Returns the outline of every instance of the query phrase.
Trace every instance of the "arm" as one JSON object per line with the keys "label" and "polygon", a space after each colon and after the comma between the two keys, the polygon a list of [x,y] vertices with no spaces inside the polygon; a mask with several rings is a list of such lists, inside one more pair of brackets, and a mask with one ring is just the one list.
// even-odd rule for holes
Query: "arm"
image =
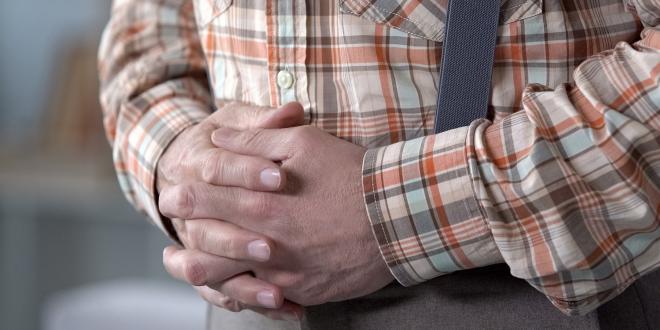
{"label": "arm", "polygon": [[113,148],[113,156],[121,187],[127,197],[136,208],[147,214],[154,223],[164,230],[166,230],[156,205],[155,175],[157,164],[166,147],[185,129],[201,121],[209,115],[212,103],[206,76],[206,64],[198,37],[194,18],[192,1],[178,0],[157,1],[153,0],[127,1],[116,0],[113,4],[111,19],[104,33],[99,53],[101,89],[101,101],[104,111],[104,120],[107,136]]}
{"label": "arm", "polygon": [[524,110],[495,123],[480,120],[468,127],[367,151],[363,167],[365,197],[371,223],[382,253],[394,276],[404,285],[413,285],[449,272],[505,262],[510,266],[513,275],[524,279],[547,296],[563,312],[582,315],[616,296],[637,279],[660,265],[660,18],[658,2],[638,0],[636,8],[647,27],[640,41],[632,45],[621,43],[613,50],[588,59],[575,72],[575,83],[552,90],[539,85],[528,86],[523,99]]}
{"label": "arm", "polygon": [[[179,220],[175,220],[176,230],[172,228],[170,219],[160,215],[157,208],[158,192],[181,182],[203,181],[220,186],[229,185],[264,191],[278,190],[285,182],[285,176],[280,176],[277,164],[265,160],[235,155],[211,146],[210,133],[219,126],[226,125],[237,128],[260,127],[285,127],[299,125],[303,120],[303,110],[297,106],[286,105],[278,109],[269,109],[231,103],[210,116],[213,105],[206,76],[206,63],[197,33],[193,12],[193,2],[186,0],[116,0],[113,4],[112,17],[105,31],[99,53],[100,64],[101,94],[106,132],[113,149],[114,162],[123,191],[134,206],[148,215],[152,221],[174,239],[190,246],[188,226]],[[206,299],[226,309],[246,308],[276,318],[296,317],[301,313],[300,306],[284,301],[280,289],[246,274],[238,274],[221,282],[206,283],[204,276],[212,277],[223,270],[221,266],[200,274],[194,262],[184,265],[176,264],[176,270],[182,273],[181,277],[195,283],[195,289]],[[263,261],[266,238],[216,221],[211,225],[203,227],[213,236],[240,232],[248,248],[232,255],[233,259]],[[165,256],[184,255],[216,264],[225,260],[194,250],[197,246],[192,245],[192,250],[166,249]],[[197,229],[203,224],[199,222],[190,226]],[[172,273],[172,267],[166,263],[166,268]],[[214,226],[222,229],[213,231]],[[235,294],[241,288],[241,295]]]}

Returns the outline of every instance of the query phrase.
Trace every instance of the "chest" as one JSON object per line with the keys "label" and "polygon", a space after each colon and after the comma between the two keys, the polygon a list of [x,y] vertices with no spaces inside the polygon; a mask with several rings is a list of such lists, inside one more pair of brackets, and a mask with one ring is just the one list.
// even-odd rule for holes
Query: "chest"
{"label": "chest", "polygon": [[[447,0],[373,0],[289,0],[285,1],[195,0],[197,24],[208,65],[210,80],[218,108],[227,102],[237,101],[264,106],[276,106],[292,101],[299,101],[305,106],[308,123],[320,127],[333,134],[362,145],[374,146],[429,134],[432,130],[442,52]],[[522,0],[502,0],[499,34],[492,85],[491,105],[497,119],[519,110],[521,97],[527,83],[539,83],[551,87],[572,81],[572,71],[587,57],[612,48],[618,41],[635,41],[641,28],[636,16],[625,11],[623,0],[584,1]]]}

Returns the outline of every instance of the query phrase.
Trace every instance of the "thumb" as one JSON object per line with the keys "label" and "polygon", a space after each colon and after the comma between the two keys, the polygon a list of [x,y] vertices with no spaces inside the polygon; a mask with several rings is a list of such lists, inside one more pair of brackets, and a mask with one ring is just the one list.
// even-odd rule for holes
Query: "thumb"
{"label": "thumb", "polygon": [[269,112],[269,115],[262,117],[256,127],[269,129],[284,128],[299,126],[304,124],[304,110],[302,105],[297,102],[291,102]]}
{"label": "thumb", "polygon": [[218,127],[225,127],[240,130],[259,128],[266,128],[270,129],[281,128],[287,128],[304,124],[304,111],[302,105],[296,102],[292,102],[284,105],[276,109],[256,106],[240,103],[230,103],[219,109],[208,117],[209,122]]}

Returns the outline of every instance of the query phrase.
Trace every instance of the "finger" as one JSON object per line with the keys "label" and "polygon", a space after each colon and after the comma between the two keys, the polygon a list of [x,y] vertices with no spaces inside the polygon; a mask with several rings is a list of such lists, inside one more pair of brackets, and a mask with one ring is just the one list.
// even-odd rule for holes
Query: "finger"
{"label": "finger", "polygon": [[302,307],[289,301],[284,301],[281,307],[274,309],[252,306],[239,301],[228,296],[221,292],[206,286],[194,287],[194,288],[203,299],[213,305],[226,310],[234,312],[239,312],[243,310],[250,310],[262,315],[266,316],[272,319],[279,320],[298,321],[302,319],[303,311]]}
{"label": "finger", "polygon": [[285,174],[280,169],[278,165],[271,161],[264,158],[252,156],[247,156],[220,149],[211,149],[199,157],[199,166],[195,167],[201,172],[199,174],[203,181],[214,185],[242,187],[252,190],[265,191],[276,191],[284,187],[285,181]]}
{"label": "finger", "polygon": [[166,217],[192,220],[197,219],[221,219],[233,223],[245,224],[245,221],[258,219],[262,220],[269,219],[281,212],[281,204],[277,202],[279,195],[268,193],[252,191],[238,187],[232,187],[216,186],[198,182],[178,185],[164,189],[159,196],[159,210]]}
{"label": "finger", "polygon": [[299,126],[304,124],[304,110],[301,104],[297,102],[292,102],[287,104],[286,104],[279,108],[274,110],[273,113],[268,116],[264,116],[262,120],[255,128],[285,128]]}
{"label": "finger", "polygon": [[264,262],[269,260],[271,255],[271,247],[273,244],[271,240],[261,235],[243,229],[233,224],[227,222],[215,220],[187,220],[178,231],[179,236],[187,248],[201,251],[218,256],[238,260],[250,260],[260,262]]}
{"label": "finger", "polygon": [[215,125],[221,127],[227,127],[240,130],[259,128],[281,128],[297,126],[304,124],[304,111],[302,107],[298,102],[287,104],[279,108],[273,108],[256,106],[242,103],[230,103],[219,109],[208,118]]}
{"label": "finger", "polygon": [[232,102],[223,106],[209,116],[208,121],[212,124],[218,127],[228,127],[239,130],[251,129],[260,127],[260,123],[264,122],[275,113],[276,109],[268,107],[263,107],[236,102]]}
{"label": "finger", "polygon": [[206,286],[196,286],[195,289],[202,298],[209,303],[220,308],[233,312],[239,312],[245,309],[249,309],[249,307],[236,300],[233,299],[225,295],[220,292],[210,288]]}
{"label": "finger", "polygon": [[276,309],[281,307],[284,301],[283,294],[280,288],[256,278],[249,274],[241,274],[226,281],[207,286],[218,291],[231,298],[240,302],[244,305],[261,307],[271,309]]}
{"label": "finger", "polygon": [[305,141],[312,137],[304,135],[308,129],[304,126],[284,129],[256,129],[240,131],[234,130],[230,128],[219,128],[212,133],[212,142],[218,147],[240,154],[264,157],[276,161],[282,161],[291,157],[291,153],[295,144]]}
{"label": "finger", "polygon": [[164,249],[163,256],[163,263],[168,273],[175,278],[196,286],[206,285],[209,283],[216,283],[224,281],[239,274],[246,272],[250,269],[245,262],[238,261],[208,254],[197,250],[183,249],[174,246],[170,246]]}

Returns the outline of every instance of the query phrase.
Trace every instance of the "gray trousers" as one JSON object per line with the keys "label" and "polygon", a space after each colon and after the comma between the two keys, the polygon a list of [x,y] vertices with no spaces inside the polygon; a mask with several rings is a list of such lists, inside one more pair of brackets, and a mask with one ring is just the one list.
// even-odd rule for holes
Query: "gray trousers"
{"label": "gray trousers", "polygon": [[660,271],[643,278],[614,300],[601,307],[598,311],[582,317],[568,317],[560,312],[540,293],[521,280],[511,277],[506,266],[500,265],[471,271],[460,272],[432,280],[423,284],[408,288],[393,284],[369,296],[338,303],[332,303],[306,308],[306,315],[301,323],[274,321],[248,311],[234,314],[214,308],[210,310],[209,329],[272,329],[276,330],[367,329],[577,329],[660,329]]}

